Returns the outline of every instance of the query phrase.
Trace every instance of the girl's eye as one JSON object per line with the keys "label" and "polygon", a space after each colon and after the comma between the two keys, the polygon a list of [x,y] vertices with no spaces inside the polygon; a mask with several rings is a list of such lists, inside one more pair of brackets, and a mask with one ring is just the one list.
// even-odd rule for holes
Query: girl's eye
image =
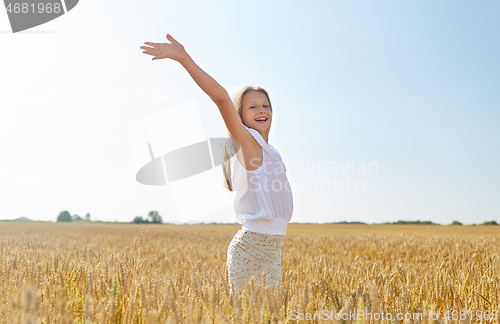
{"label": "girl's eye", "polygon": [[263,106],[266,107],[270,107],[267,105]]}

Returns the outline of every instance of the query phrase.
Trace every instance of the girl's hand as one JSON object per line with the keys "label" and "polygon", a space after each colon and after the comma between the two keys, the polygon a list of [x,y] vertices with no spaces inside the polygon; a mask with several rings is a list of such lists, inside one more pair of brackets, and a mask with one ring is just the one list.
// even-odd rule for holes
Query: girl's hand
{"label": "girl's hand", "polygon": [[160,59],[165,58],[169,58],[174,60],[179,61],[183,59],[187,56],[187,53],[182,45],[178,42],[169,34],[165,35],[171,43],[155,43],[147,42],[143,43],[152,47],[142,46],[140,48],[145,50],[143,53],[154,56],[152,60]]}

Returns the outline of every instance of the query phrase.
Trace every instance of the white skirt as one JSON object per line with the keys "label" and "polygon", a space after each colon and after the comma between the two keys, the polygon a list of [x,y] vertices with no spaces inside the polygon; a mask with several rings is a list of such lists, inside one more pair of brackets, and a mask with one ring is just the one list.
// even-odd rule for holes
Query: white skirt
{"label": "white skirt", "polygon": [[227,264],[229,284],[234,283],[234,290],[241,291],[245,286],[246,281],[250,279],[253,274],[256,285],[262,283],[262,274],[264,271],[266,279],[265,286],[276,286],[281,287],[281,248],[283,244],[284,235],[277,235],[263,234],[241,229],[236,234],[229,245],[227,253]]}

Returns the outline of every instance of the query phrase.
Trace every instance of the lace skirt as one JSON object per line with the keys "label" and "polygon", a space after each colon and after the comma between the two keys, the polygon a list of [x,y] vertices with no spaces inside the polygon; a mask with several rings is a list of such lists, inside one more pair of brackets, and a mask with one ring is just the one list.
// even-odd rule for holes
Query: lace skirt
{"label": "lace skirt", "polygon": [[255,284],[262,284],[262,274],[264,271],[266,280],[264,285],[281,287],[281,248],[283,243],[284,235],[277,235],[263,234],[249,231],[245,229],[240,229],[233,238],[228,248],[227,255],[227,265],[229,284],[234,283],[234,290],[240,291],[245,287],[245,283],[254,275]]}

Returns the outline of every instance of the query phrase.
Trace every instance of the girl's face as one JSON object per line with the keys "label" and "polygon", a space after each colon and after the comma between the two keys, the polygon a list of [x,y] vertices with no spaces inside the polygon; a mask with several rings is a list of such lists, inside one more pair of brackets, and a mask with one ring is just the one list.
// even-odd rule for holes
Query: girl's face
{"label": "girl's face", "polygon": [[[247,127],[255,129],[261,133],[265,133],[269,127],[271,123],[272,117],[272,112],[269,103],[265,94],[261,92],[251,91],[244,95],[243,99],[242,112],[242,116],[243,122]],[[256,119],[260,119],[264,117],[264,121],[259,121]]]}

